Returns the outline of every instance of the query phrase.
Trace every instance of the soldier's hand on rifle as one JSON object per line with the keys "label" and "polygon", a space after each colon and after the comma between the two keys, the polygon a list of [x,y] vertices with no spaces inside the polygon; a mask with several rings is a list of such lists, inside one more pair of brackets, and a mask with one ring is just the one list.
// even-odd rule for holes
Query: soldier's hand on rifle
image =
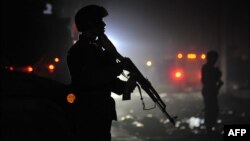
{"label": "soldier's hand on rifle", "polygon": [[130,100],[131,98],[131,94],[135,89],[137,85],[136,82],[135,76],[132,74],[126,83],[126,84],[123,94],[123,100]]}
{"label": "soldier's hand on rifle", "polygon": [[106,49],[107,49],[111,52],[117,52],[117,51],[114,45],[113,44],[105,34],[102,34],[98,36],[98,40],[101,45]]}

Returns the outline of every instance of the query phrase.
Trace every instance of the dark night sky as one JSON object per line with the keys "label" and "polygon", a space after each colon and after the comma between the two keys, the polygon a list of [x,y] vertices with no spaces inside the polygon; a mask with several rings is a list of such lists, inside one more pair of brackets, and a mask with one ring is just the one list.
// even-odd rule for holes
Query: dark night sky
{"label": "dark night sky", "polygon": [[[216,0],[188,0],[190,1],[182,0],[104,0],[76,0],[75,3],[66,2],[65,8],[67,12],[64,13],[69,16],[73,15],[74,11],[81,7],[81,5],[94,4],[100,4],[109,10],[109,16],[105,18],[107,25],[107,33],[123,48],[129,47],[138,48],[153,49],[153,51],[161,50],[163,49],[168,52],[185,49],[190,50],[200,50],[205,51],[210,48],[218,48],[221,34],[222,26],[234,26],[224,30],[237,30],[238,34],[249,38],[249,27],[247,24],[249,17],[249,3],[248,5],[243,1],[232,2]],[[229,21],[231,23],[224,24]],[[245,46],[249,47],[249,43]]]}
{"label": "dark night sky", "polygon": [[[164,61],[164,58],[175,56],[177,52],[204,52],[210,49],[214,49],[220,52],[223,59],[227,61],[229,57],[235,57],[240,60],[244,59],[249,61],[250,48],[249,7],[250,7],[246,0],[229,1],[227,0],[43,0],[35,2],[31,0],[16,1],[14,6],[20,10],[24,10],[24,14],[33,15],[29,13],[40,12],[32,4],[40,5],[38,4],[45,1],[53,4],[54,13],[60,17],[73,19],[74,15],[78,9],[89,4],[97,4],[105,7],[110,14],[104,19],[107,25],[106,32],[117,48],[122,55],[132,58],[136,64],[142,64],[147,60],[151,59],[155,62]],[[31,32],[30,37],[41,34],[37,34],[26,25],[27,20],[32,21],[37,19],[36,15],[33,20],[24,15],[18,22],[23,24],[25,28],[13,27],[5,22],[6,26],[10,26],[11,32],[4,27],[6,33],[11,34],[18,29],[20,35],[24,32],[26,27]],[[4,12],[8,13],[9,9],[6,5],[11,5],[13,2],[5,0],[3,5],[5,10]],[[70,46],[64,48],[54,50],[62,53],[60,54],[65,54]],[[59,40],[58,36],[54,37],[50,30],[43,35],[50,35]],[[52,29],[53,26],[57,27],[56,23],[45,25]],[[8,19],[15,21],[13,18],[7,16],[7,21],[12,24]],[[41,51],[33,47],[32,49],[38,53]],[[25,7],[17,6],[22,3]],[[234,66],[234,64],[227,64],[227,66]],[[62,44],[65,42],[62,36]],[[9,37],[5,42],[9,43]],[[224,69],[231,69],[224,66]],[[56,33],[61,31],[53,31]],[[40,33],[40,30],[35,31]],[[224,61],[224,64],[229,63]],[[47,37],[43,40],[47,40]]]}
{"label": "dark night sky", "polygon": [[[211,49],[216,50],[221,53],[222,65],[222,69],[226,74],[226,70],[233,70],[232,67],[236,65],[237,61],[233,64],[231,60],[236,60],[243,62],[249,61],[250,47],[249,11],[250,7],[246,0],[233,1],[223,0],[75,0],[74,2],[70,1],[65,1],[64,16],[73,16],[76,10],[85,5],[92,4],[98,4],[104,6],[109,12],[109,16],[105,18],[106,24],[107,22],[106,32],[114,43],[120,52],[120,53],[133,59],[137,65],[148,59],[152,59],[157,62],[159,62],[166,58],[173,56],[178,52],[205,52]],[[236,70],[229,75],[235,75],[238,71]]]}

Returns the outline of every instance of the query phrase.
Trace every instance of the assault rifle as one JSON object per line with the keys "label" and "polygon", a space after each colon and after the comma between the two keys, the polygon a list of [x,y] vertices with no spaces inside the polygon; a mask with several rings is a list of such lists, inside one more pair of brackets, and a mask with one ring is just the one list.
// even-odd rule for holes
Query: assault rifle
{"label": "assault rifle", "polygon": [[[116,57],[118,61],[122,63],[124,65],[124,69],[129,71],[129,74],[130,76],[127,83],[128,85],[126,90],[124,94],[123,95],[123,100],[128,100],[130,99],[131,91],[130,89],[134,89],[134,85],[137,85],[141,94],[140,86],[143,89],[153,101],[159,107],[162,112],[170,121],[174,126],[175,124],[175,119],[178,117],[171,117],[166,110],[166,106],[164,102],[162,100],[157,92],[151,84],[149,80],[145,78],[139,70],[131,60],[130,58],[124,57],[117,51],[115,47],[105,34],[99,37],[100,43],[101,44],[103,48]],[[143,104],[143,105],[145,109],[144,101]]]}

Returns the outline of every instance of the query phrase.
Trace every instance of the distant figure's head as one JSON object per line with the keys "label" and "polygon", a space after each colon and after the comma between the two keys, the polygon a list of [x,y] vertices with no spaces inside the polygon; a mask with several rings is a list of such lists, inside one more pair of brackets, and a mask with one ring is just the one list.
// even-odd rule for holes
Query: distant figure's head
{"label": "distant figure's head", "polygon": [[213,51],[208,51],[206,55],[207,56],[206,59],[207,57],[207,62],[213,64],[215,64],[219,56],[219,54],[215,51],[211,50]]}
{"label": "distant figure's head", "polygon": [[106,25],[103,20],[103,18],[107,16],[108,14],[107,10],[104,8],[100,6],[96,5],[90,5],[86,6],[77,11],[76,15],[75,16],[75,23],[78,31],[83,33],[86,32],[92,31],[99,32],[104,32],[104,28]]}

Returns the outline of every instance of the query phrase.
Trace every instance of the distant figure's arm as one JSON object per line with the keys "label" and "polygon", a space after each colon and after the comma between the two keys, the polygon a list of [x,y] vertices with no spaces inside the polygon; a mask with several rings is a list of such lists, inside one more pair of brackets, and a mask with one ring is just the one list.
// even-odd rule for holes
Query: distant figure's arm
{"label": "distant figure's arm", "polygon": [[222,75],[222,73],[219,68],[216,67],[217,77],[218,79],[217,84],[217,88],[218,90],[222,87],[224,83],[221,79]]}
{"label": "distant figure's arm", "polygon": [[217,83],[217,87],[218,91],[223,85],[225,83],[221,80],[220,79]]}

